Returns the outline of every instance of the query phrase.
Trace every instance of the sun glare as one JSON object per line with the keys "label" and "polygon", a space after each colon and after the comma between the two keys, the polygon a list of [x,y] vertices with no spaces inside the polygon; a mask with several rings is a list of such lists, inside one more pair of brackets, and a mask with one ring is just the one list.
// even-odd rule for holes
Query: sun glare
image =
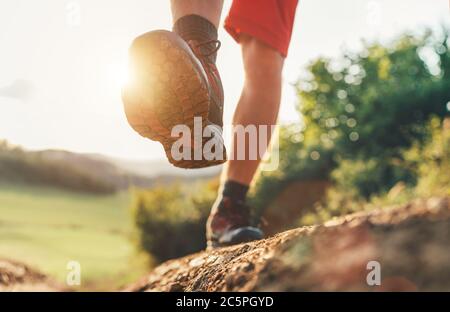
{"label": "sun glare", "polygon": [[106,73],[109,87],[113,90],[116,91],[121,90],[124,85],[128,83],[129,77],[128,65],[127,65],[126,61],[123,62],[111,63],[108,65]]}

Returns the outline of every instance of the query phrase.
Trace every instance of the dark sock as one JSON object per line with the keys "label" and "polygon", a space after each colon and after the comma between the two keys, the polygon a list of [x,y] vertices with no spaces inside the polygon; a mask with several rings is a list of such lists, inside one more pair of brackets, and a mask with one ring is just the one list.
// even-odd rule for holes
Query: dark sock
{"label": "dark sock", "polygon": [[245,201],[246,196],[249,189],[249,186],[241,183],[229,180],[228,179],[223,186],[222,191],[222,196],[231,198],[231,199],[239,201]]}
{"label": "dark sock", "polygon": [[[218,36],[218,32],[216,26],[207,19],[199,15],[193,15],[184,16],[178,19],[173,26],[173,31],[183,38],[187,43],[191,40],[195,40],[199,43],[207,42],[213,40],[217,40]],[[202,47],[202,53],[203,51],[207,54],[213,51],[217,46],[213,44],[209,44]],[[215,63],[215,53],[212,58]]]}

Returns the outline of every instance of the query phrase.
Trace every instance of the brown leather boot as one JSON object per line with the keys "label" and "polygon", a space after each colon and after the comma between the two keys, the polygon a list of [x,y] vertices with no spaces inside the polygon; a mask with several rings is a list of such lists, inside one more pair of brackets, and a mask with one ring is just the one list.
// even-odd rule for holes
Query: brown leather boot
{"label": "brown leather boot", "polygon": [[[130,49],[130,80],[123,90],[122,95],[126,116],[130,125],[142,136],[161,143],[164,147],[168,159],[174,166],[184,168],[199,168],[217,165],[226,161],[226,151],[223,143],[222,132],[223,103],[224,99],[221,80],[214,61],[216,53],[220,46],[220,42],[216,40],[210,40],[205,42],[191,41],[187,42],[173,32],[162,30],[158,30],[143,34],[134,40]],[[180,141],[179,136],[181,132],[177,131],[172,137],[174,126],[186,125],[191,134]]]}

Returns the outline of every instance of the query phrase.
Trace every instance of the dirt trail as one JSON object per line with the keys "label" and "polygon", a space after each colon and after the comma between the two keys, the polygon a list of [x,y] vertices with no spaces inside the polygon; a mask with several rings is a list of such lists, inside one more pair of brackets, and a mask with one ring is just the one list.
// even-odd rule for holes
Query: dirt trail
{"label": "dirt trail", "polygon": [[41,292],[58,291],[62,291],[63,288],[41,273],[23,264],[13,261],[5,259],[0,259],[0,292],[5,291],[37,291]]}
{"label": "dirt trail", "polygon": [[[127,289],[129,291],[292,291],[315,290],[321,291],[378,290],[419,290],[424,291],[443,290],[450,291],[450,198],[434,198],[426,200],[417,200],[407,205],[348,215],[319,226],[305,227],[281,233],[265,240],[196,254],[163,263],[147,276]],[[381,286],[368,286],[366,279],[369,272],[366,265],[371,261],[379,261],[381,272]]]}
{"label": "dirt trail", "polygon": [[[406,205],[353,214],[316,226],[304,227],[281,233],[265,240],[210,251],[206,251],[163,263],[142,279],[124,290],[129,291],[307,291],[311,290],[324,291],[376,290],[387,291],[417,290],[424,291],[450,291],[450,197],[418,200]],[[12,261],[0,259],[0,291],[64,291],[64,289],[42,274],[25,265]],[[376,261],[380,264],[381,276],[381,286],[369,286],[366,280],[368,273],[367,264],[372,261]]]}

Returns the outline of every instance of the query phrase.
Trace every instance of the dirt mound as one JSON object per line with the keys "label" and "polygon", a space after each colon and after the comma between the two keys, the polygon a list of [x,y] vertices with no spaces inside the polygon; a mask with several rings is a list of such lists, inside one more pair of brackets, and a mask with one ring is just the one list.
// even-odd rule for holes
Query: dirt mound
{"label": "dirt mound", "polygon": [[[202,252],[179,259],[169,261],[159,266],[149,275],[126,290],[133,291],[292,291],[315,290],[321,291],[376,290],[414,290],[427,291],[440,290],[450,291],[450,198],[433,198],[426,200],[418,200],[406,205],[350,215],[317,226],[305,227],[281,233],[265,240],[211,251]],[[369,286],[367,281],[369,273],[379,269],[381,285]]]}
{"label": "dirt mound", "polygon": [[44,275],[23,264],[5,259],[0,259],[0,292],[5,291],[37,291],[41,292],[46,291],[59,291],[63,289],[59,286]]}

